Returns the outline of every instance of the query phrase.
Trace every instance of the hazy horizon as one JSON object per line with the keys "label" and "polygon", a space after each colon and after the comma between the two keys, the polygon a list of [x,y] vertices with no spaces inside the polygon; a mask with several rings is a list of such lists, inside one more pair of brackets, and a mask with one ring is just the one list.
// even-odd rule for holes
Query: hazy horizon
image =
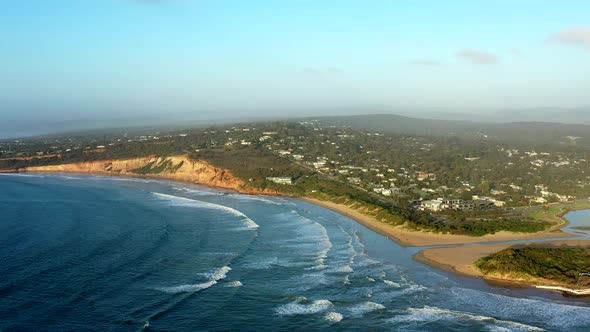
{"label": "hazy horizon", "polygon": [[497,111],[545,108],[587,110],[590,105],[590,23],[586,14],[590,9],[590,3],[583,1],[544,2],[532,1],[496,1],[489,3],[466,1],[447,1],[440,3],[405,1],[253,1],[243,2],[216,0],[59,0],[44,2],[25,0],[0,4],[0,24],[4,32],[0,37],[0,106],[4,121],[0,137],[36,134],[36,130],[28,130],[25,125],[73,121],[103,121],[138,118],[216,119],[388,113],[423,116],[427,113],[492,113]]}

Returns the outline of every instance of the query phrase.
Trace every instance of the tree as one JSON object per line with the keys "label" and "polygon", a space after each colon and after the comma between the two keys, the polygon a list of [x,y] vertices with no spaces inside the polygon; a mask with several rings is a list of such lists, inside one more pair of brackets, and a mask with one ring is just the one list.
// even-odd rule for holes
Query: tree
{"label": "tree", "polygon": [[471,200],[473,195],[471,191],[470,190],[466,190],[461,193],[460,198],[463,200]]}
{"label": "tree", "polygon": [[479,190],[481,195],[483,196],[487,196],[488,195],[490,191],[490,187],[489,183],[485,182],[482,182],[479,186]]}

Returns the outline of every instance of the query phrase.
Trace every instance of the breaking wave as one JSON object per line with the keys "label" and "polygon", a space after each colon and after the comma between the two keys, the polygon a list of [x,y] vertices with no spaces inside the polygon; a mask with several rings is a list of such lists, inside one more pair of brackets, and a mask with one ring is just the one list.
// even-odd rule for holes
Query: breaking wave
{"label": "breaking wave", "polygon": [[227,287],[240,287],[244,285],[240,282],[242,281],[231,281],[233,282],[229,282],[225,285],[227,285]]}
{"label": "breaking wave", "polygon": [[325,314],[324,319],[327,321],[334,322],[338,322],[342,320],[343,319],[343,315],[337,312],[329,312]]}
{"label": "breaking wave", "polygon": [[208,282],[195,284],[186,284],[177,286],[165,287],[156,288],[156,290],[166,293],[172,294],[190,292],[197,292],[201,290],[209,288],[217,283],[222,279],[226,278],[227,273],[232,270],[229,266],[224,266],[208,274],[209,280]]}
{"label": "breaking wave", "polygon": [[151,193],[159,199],[165,201],[174,206],[191,207],[203,208],[207,209],[211,209],[224,212],[235,216],[241,218],[245,222],[247,229],[256,229],[260,226],[243,213],[237,210],[230,207],[225,206],[193,199],[186,198],[182,197],[159,193]]}
{"label": "breaking wave", "polygon": [[492,317],[476,315],[470,313],[434,307],[426,306],[422,308],[409,308],[406,310],[408,314],[394,317],[389,321],[396,323],[419,322],[431,322],[443,320],[484,322],[491,325],[490,328],[495,328],[495,330],[525,331],[538,332],[545,331],[545,330],[537,327],[511,321],[497,319]]}
{"label": "breaking wave", "polygon": [[301,315],[318,313],[324,311],[333,306],[333,303],[328,300],[317,300],[307,304],[300,303],[306,300],[296,300],[295,302],[289,303],[281,306],[276,309],[276,312],[281,315]]}
{"label": "breaking wave", "polygon": [[382,310],[385,309],[385,306],[381,304],[373,302],[367,301],[368,302],[363,302],[353,306],[349,309],[350,312],[355,315],[361,315],[370,312],[378,310]]}
{"label": "breaking wave", "polygon": [[383,280],[383,282],[389,286],[396,288],[400,288],[401,286],[400,284],[389,280],[384,279],[386,280]]}

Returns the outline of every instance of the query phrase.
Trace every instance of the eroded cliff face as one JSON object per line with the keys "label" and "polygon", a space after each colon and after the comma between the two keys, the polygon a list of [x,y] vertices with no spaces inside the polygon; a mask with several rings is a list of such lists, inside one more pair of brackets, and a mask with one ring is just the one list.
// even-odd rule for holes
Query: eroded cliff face
{"label": "eroded cliff face", "polygon": [[276,193],[244,187],[244,182],[226,170],[218,168],[204,161],[198,160],[192,160],[185,156],[164,157],[150,156],[143,158],[137,158],[118,160],[108,160],[85,162],[57,165],[40,166],[21,168],[17,172],[58,172],[79,173],[121,176],[144,177],[160,178],[186,182],[220,188],[231,189],[244,193],[257,194],[276,194]]}

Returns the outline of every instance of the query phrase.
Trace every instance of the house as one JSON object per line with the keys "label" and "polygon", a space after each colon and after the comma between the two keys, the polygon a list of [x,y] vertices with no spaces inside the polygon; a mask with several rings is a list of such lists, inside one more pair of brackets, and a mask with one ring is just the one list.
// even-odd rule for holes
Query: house
{"label": "house", "polygon": [[321,168],[325,166],[326,162],[325,160],[319,160],[321,161],[314,162],[312,163],[315,168]]}
{"label": "house", "polygon": [[427,210],[435,212],[442,210],[443,208],[442,200],[429,200],[425,201],[422,201],[420,205],[420,208],[423,210]]}
{"label": "house", "polygon": [[295,154],[291,156],[294,157],[292,158],[299,161],[305,158],[304,157],[303,155]]}
{"label": "house", "polygon": [[472,205],[474,210],[486,210],[491,209],[495,207],[495,205],[493,201],[478,199],[479,200],[474,200],[472,201]]}
{"label": "house", "polygon": [[348,180],[350,183],[355,184],[359,184],[361,181],[361,179],[357,177],[349,177]]}
{"label": "house", "polygon": [[416,178],[418,181],[422,181],[428,179],[429,175],[428,173],[424,172],[417,172],[416,174]]}
{"label": "house", "polygon": [[292,185],[293,183],[293,179],[290,177],[266,177],[266,180],[276,183],[281,184],[285,184]]}

